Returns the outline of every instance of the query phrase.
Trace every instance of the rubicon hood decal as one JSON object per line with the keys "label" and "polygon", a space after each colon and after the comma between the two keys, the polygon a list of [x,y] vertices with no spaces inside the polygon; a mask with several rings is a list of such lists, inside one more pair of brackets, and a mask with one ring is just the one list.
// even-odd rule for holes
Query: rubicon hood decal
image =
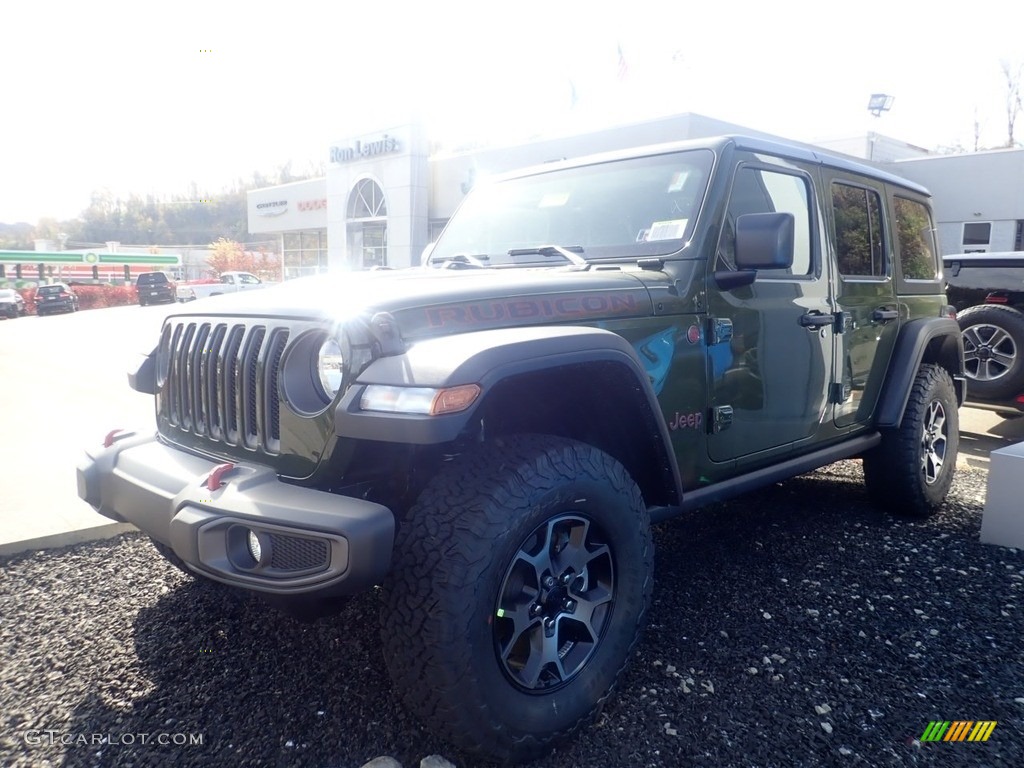
{"label": "rubicon hood decal", "polygon": [[599,317],[634,316],[647,313],[646,291],[638,289],[627,291],[606,291],[552,296],[524,297],[471,302],[429,307],[424,310],[426,325],[432,328],[468,328],[483,325],[489,326],[499,324],[506,320],[513,321],[518,324],[530,320],[574,321]]}

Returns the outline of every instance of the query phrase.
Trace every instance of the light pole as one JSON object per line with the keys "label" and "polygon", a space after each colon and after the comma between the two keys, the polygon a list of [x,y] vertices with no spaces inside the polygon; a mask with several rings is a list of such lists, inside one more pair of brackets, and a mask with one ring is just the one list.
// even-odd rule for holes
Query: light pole
{"label": "light pole", "polygon": [[[875,93],[870,96],[868,105],[868,109],[874,117],[878,118],[882,113],[890,110],[895,97],[884,93]],[[873,161],[874,148],[877,138],[877,132],[871,131],[869,139],[869,161]]]}

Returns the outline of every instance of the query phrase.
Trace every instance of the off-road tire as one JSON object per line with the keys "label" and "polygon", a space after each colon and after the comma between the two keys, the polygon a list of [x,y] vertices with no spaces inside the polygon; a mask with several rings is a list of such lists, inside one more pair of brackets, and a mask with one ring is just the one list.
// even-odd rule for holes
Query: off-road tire
{"label": "off-road tire", "polygon": [[[610,694],[640,636],[652,589],[653,549],[648,515],[638,487],[620,463],[592,446],[557,437],[524,435],[505,438],[458,457],[429,483],[398,528],[393,569],[384,585],[381,624],[383,650],[396,692],[415,715],[436,732],[466,750],[494,759],[515,762],[536,758],[595,718]],[[499,655],[502,633],[516,623],[502,607],[510,594],[525,595],[533,588],[516,582],[514,593],[509,585],[525,561],[522,556],[541,541],[537,562],[546,562],[553,572],[563,567],[558,555],[573,551],[587,562],[587,576],[576,582],[584,597],[600,591],[589,572],[612,562],[611,608],[579,612],[600,629],[596,643],[575,643],[555,665],[546,664],[535,689],[529,690]],[[530,618],[546,591],[537,593],[537,603],[515,615],[527,621],[515,637],[539,639],[545,617]],[[588,521],[572,531],[585,539],[582,547],[557,534],[567,519]],[[578,649],[592,649],[572,674],[560,675]],[[539,658],[566,647],[560,633]],[[559,613],[553,620],[559,628],[573,626],[575,619]],[[528,568],[541,582],[544,570],[532,562]],[[604,546],[590,550],[591,535]],[[574,597],[571,586],[558,599]]]}
{"label": "off-road tire", "polygon": [[921,366],[915,379],[900,426],[883,432],[881,444],[864,455],[863,464],[866,486],[875,503],[897,515],[920,518],[931,516],[938,510],[946,498],[954,476],[958,449],[959,425],[956,394],[949,373],[939,365],[927,364]]}
{"label": "off-road tire", "polygon": [[1016,396],[1024,391],[1024,313],[1010,307],[998,305],[980,305],[969,308],[958,314],[957,319],[963,337],[965,360],[965,372],[968,378],[968,396],[984,400],[995,400]]}

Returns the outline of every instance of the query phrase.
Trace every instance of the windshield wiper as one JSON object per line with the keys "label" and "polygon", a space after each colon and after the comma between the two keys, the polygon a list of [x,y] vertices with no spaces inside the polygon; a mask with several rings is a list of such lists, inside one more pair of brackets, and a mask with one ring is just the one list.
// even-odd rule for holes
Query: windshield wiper
{"label": "windshield wiper", "polygon": [[490,266],[483,262],[491,260],[487,254],[480,254],[474,255],[462,253],[458,253],[450,256],[444,256],[432,257],[428,259],[428,266],[441,265],[446,268],[487,268]]}
{"label": "windshield wiper", "polygon": [[535,254],[550,257],[555,255],[559,255],[574,265],[585,268],[589,266],[589,262],[579,255],[585,251],[582,246],[575,245],[571,246],[545,245],[527,248],[511,249],[507,252],[510,257]]}

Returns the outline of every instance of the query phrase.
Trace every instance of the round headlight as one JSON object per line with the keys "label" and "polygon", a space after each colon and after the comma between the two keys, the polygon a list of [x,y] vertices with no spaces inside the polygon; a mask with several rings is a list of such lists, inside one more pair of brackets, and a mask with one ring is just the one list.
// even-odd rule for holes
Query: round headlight
{"label": "round headlight", "polygon": [[323,342],[318,353],[317,366],[320,382],[325,392],[329,397],[333,398],[342,386],[344,361],[340,346],[334,338],[328,338]]}

